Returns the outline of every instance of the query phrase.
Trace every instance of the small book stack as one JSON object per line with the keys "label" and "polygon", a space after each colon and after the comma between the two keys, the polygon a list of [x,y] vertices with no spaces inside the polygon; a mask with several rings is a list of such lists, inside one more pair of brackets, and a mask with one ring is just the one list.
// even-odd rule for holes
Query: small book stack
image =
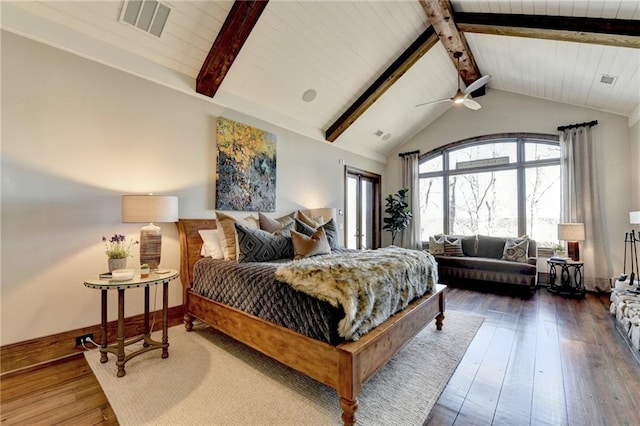
{"label": "small book stack", "polygon": [[566,262],[571,260],[572,259],[568,257],[558,256],[553,256],[549,258],[550,261],[558,263],[566,263]]}

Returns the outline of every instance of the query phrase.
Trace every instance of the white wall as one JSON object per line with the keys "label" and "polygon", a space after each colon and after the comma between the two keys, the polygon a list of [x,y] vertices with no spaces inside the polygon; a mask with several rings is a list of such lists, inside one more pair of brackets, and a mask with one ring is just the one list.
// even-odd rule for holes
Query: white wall
{"label": "white wall", "polygon": [[631,210],[636,211],[640,210],[640,120],[637,120],[630,130],[630,144],[631,154],[629,158],[629,168],[631,172],[631,184],[630,186],[632,198]]}
{"label": "white wall", "polygon": [[[318,142],[218,106],[210,100],[184,94],[82,58],[6,32],[2,32],[2,84],[1,329],[0,344],[4,345],[100,323],[100,292],[83,287],[83,279],[107,269],[107,262],[101,237],[123,232],[128,238],[137,238],[140,224],[121,224],[120,195],[151,192],[178,196],[181,218],[213,217],[215,204],[215,120],[221,115],[277,134],[277,213],[286,213],[297,208],[334,207],[343,208],[343,166],[338,164],[339,158],[347,165],[383,174],[384,165],[336,148],[328,143]],[[162,266],[179,269],[179,247],[175,224],[163,224]],[[142,290],[129,290],[126,299],[126,316],[142,313]],[[177,281],[171,285],[169,306],[181,305],[181,287]],[[109,300],[109,319],[116,318],[116,299],[113,293]],[[136,245],[129,266],[135,266],[139,259]]]}
{"label": "white wall", "polygon": [[497,133],[524,132],[557,134],[557,126],[598,120],[599,124],[594,128],[597,142],[598,171],[604,211],[604,231],[608,238],[608,246],[614,273],[619,273],[622,267],[624,233],[629,231],[628,214],[631,208],[632,192],[638,193],[638,173],[630,170],[638,167],[637,156],[638,145],[637,128],[635,137],[636,161],[631,161],[631,137],[627,117],[575,106],[488,89],[486,96],[477,99],[483,109],[476,111],[452,107],[433,123],[415,136],[400,148],[389,155],[386,168],[384,194],[396,191],[401,186],[401,167],[397,153],[415,150],[425,153],[437,147],[456,141],[472,137]]}

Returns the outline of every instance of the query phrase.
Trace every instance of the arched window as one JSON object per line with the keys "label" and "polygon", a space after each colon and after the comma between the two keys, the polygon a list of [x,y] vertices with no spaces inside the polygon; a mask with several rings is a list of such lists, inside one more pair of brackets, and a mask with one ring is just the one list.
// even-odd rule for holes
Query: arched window
{"label": "arched window", "polygon": [[419,170],[420,175],[421,241],[428,241],[429,236],[440,233],[465,235],[518,236],[526,234],[544,245],[557,242],[557,224],[560,220],[560,147],[557,135],[532,134],[517,133],[483,136],[456,142],[427,153],[421,158]]}

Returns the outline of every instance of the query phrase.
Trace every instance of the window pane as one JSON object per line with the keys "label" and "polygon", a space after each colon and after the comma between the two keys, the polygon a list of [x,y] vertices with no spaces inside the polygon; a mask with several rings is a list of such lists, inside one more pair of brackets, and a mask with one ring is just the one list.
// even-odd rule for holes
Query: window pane
{"label": "window pane", "polygon": [[419,173],[438,172],[443,170],[443,158],[442,154],[441,154],[420,163],[419,166]]}
{"label": "window pane", "polygon": [[553,145],[549,144],[541,143],[525,143],[525,161],[530,161],[548,159],[559,159],[561,154],[560,148],[558,144]]}
{"label": "window pane", "polygon": [[[471,161],[495,159],[503,157],[508,157],[508,163],[513,163],[517,161],[517,146],[516,142],[507,142],[503,143],[489,143],[453,150],[449,154],[449,169],[454,170],[463,168],[462,164],[458,165],[458,163],[463,163]],[[479,167],[485,164],[478,164]]]}
{"label": "window pane", "polygon": [[515,169],[506,171],[488,172],[451,176],[449,183],[449,194],[450,202],[449,221],[451,233],[468,235],[479,234],[494,236],[513,236],[518,234],[517,205],[517,182]]}
{"label": "window pane", "polygon": [[428,241],[430,236],[443,233],[444,218],[443,199],[443,177],[436,177],[434,178],[424,178],[420,179],[420,197],[421,241]]}
{"label": "window pane", "polygon": [[531,238],[536,240],[539,247],[549,247],[558,241],[557,234],[557,225],[560,221],[560,205],[561,201],[560,188],[560,166],[545,166],[547,167],[530,168],[526,169],[525,173],[526,179],[526,213],[527,233]]}

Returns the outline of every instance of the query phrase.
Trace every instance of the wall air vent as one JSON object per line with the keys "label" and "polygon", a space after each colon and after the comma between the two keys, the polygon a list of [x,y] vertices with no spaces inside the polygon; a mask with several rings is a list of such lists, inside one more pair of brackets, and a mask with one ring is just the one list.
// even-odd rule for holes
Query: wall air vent
{"label": "wall air vent", "polygon": [[141,30],[157,37],[161,36],[163,30],[171,10],[167,5],[156,0],[127,0],[124,4],[120,19],[120,22],[133,26]]}

